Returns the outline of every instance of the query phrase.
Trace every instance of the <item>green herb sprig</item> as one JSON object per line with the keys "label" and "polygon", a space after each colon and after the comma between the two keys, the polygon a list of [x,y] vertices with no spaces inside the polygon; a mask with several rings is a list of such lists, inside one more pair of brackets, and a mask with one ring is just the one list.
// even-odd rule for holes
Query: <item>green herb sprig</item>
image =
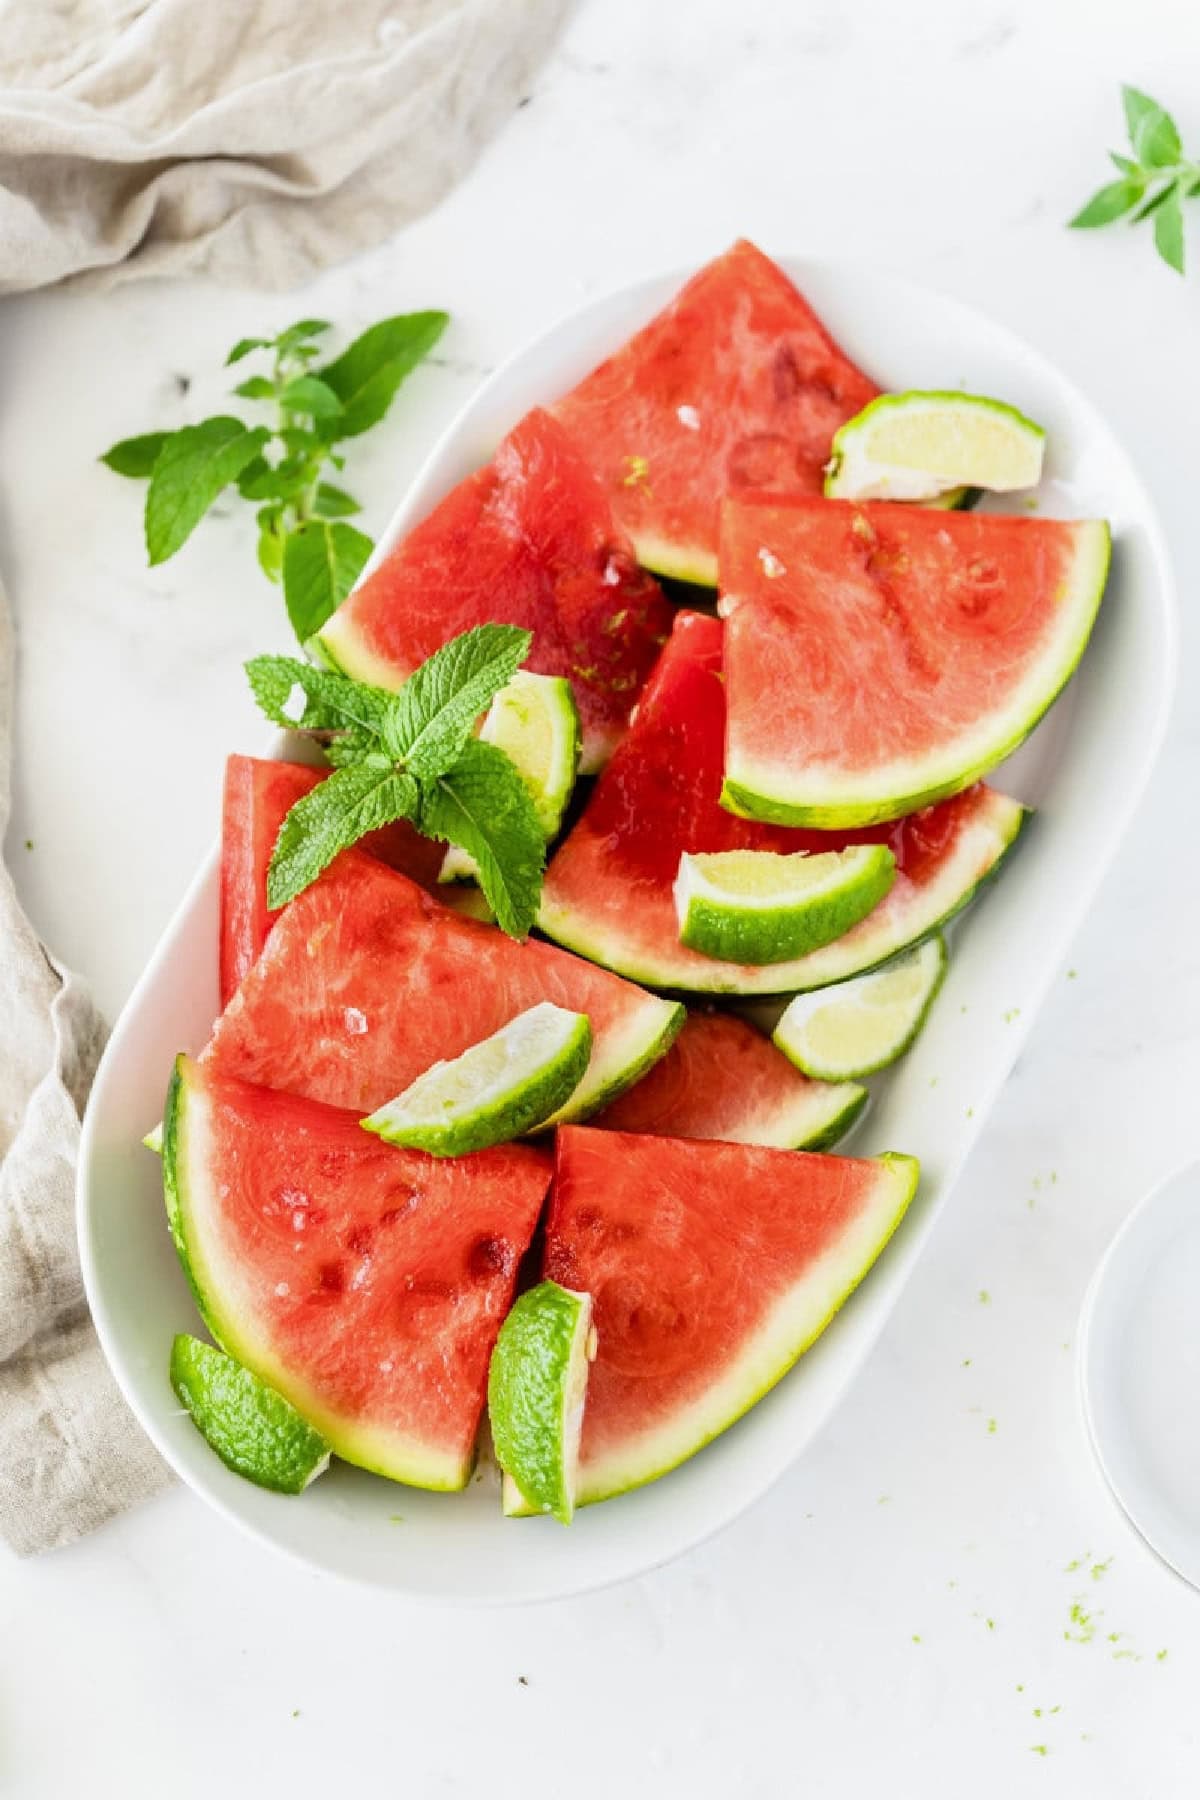
{"label": "green herb sprig", "polygon": [[393,693],[290,657],[260,656],[245,665],[251,688],[261,711],[278,726],[310,736],[321,744],[335,771],[292,806],[283,823],[269,865],[267,895],[271,909],[283,906],[314,881],[336,856],[367,833],[398,820],[409,820],[422,835],[459,846],[475,860],[481,887],[502,929],[518,940],[525,938],[537,915],[546,846],[529,793],[514,764],[502,750],[473,736],[475,722],[528,656],[532,634],[516,627],[491,624],[468,630],[437,651]]}
{"label": "green herb sprig", "polygon": [[144,434],[115,443],[100,460],[122,476],[148,480],[144,521],[148,561],[155,566],[177,553],[223,491],[235,484],[239,496],[256,507],[259,565],[270,580],[282,583],[289,619],[301,644],[318,631],[351,589],[374,545],[371,537],[346,521],[361,510],[356,498],[326,476],[345,467],[338,445],[371,429],[385,417],[404,379],[431,351],[449,322],[446,312],[428,311],[395,316],[371,326],[334,359],[321,364],[318,341],[332,328],[322,319],[302,319],[272,337],[243,337],[226,356],[226,367],[253,356],[266,359],[269,372],[244,377],[232,391],[238,398],[271,408],[271,423],[252,424],[225,412],[175,431]]}
{"label": "green herb sprig", "polygon": [[1200,164],[1183,158],[1181,137],[1173,118],[1158,102],[1127,84],[1121,91],[1132,156],[1109,152],[1120,178],[1099,189],[1069,223],[1072,228],[1097,228],[1126,217],[1131,225],[1153,217],[1154,243],[1161,258],[1181,275],[1185,268],[1184,201],[1200,195]]}

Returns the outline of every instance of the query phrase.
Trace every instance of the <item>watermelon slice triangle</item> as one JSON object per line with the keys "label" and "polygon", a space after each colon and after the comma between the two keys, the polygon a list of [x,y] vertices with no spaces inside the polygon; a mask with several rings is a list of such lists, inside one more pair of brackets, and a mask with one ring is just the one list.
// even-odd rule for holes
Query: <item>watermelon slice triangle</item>
{"label": "watermelon slice triangle", "polygon": [[785,1148],[819,1148],[836,1142],[857,1118],[866,1100],[866,1090],[853,1082],[829,1083],[807,1078],[766,1037],[738,1015],[710,1010],[695,1010],[690,1015],[669,1051],[631,1088],[592,1120],[597,1127],[639,1134],[722,1140]]}
{"label": "watermelon slice triangle", "polygon": [[562,427],[544,411],[534,409],[503,442],[491,463],[456,486],[351,595],[319,634],[317,645],[326,660],[354,677],[394,689],[429,655],[457,633],[489,621],[523,626],[534,632],[529,670],[570,678],[582,721],[582,772],[600,768],[625,731],[631,707],[670,627],[671,608],[655,581],[638,568],[627,534],[615,523],[608,498]]}
{"label": "watermelon slice triangle", "polygon": [[644,565],[665,575],[716,586],[719,505],[725,493],[820,493],[834,433],[879,393],[874,383],[845,355],[781,268],[744,239],[692,277],[669,306],[552,408],[583,449]]}
{"label": "watermelon slice triangle", "polygon": [[433,1489],[461,1489],[470,1475],[491,1349],[512,1299],[521,1258],[532,1238],[552,1170],[548,1152],[510,1145],[447,1161],[391,1146],[361,1129],[357,1115],[227,1078],[181,1057],[170,1087],[164,1125],[164,1183],[171,1231],[207,1326],[221,1345],[290,1400],[343,1459],[398,1481]]}
{"label": "watermelon slice triangle", "polygon": [[[798,991],[833,983],[871,967],[930,932],[967,902],[1015,839],[1025,816],[1021,805],[982,785],[895,823],[846,832],[805,831],[743,820],[721,806],[725,721],[721,622],[704,615],[682,612],[642,700],[635,726],[596,786],[587,808],[551,860],[538,923],[550,937],[632,978],[670,989],[748,994]],[[827,850],[858,842],[887,842],[896,855],[898,875],[887,897],[859,924],[833,943],[791,962],[749,967],[709,958],[680,945],[672,890],[681,852],[752,848],[786,852]]]}
{"label": "watermelon slice triangle", "polygon": [[598,1351],[590,1373],[584,1417],[579,1502],[609,1498],[663,1475],[713,1439],[768,1391],[816,1338],[879,1255],[914,1195],[919,1167],[911,1157],[891,1156],[868,1160],[711,1142],[692,1142],[568,1128],[559,1133],[554,1188],[545,1231],[544,1275],[593,1299]]}
{"label": "watermelon slice triangle", "polygon": [[392,1099],[437,1060],[453,1058],[545,999],[589,1016],[593,1034],[592,1062],[562,1116],[584,1116],[638,1078],[668,1047],[684,1016],[684,1009],[543,942],[516,943],[495,927],[456,916],[403,875],[356,851],[348,851],[279,915],[262,952],[219,1021],[202,1061],[222,1074],[366,1113]]}
{"label": "watermelon slice triangle", "polygon": [[1105,523],[937,511],[905,504],[815,499],[783,504],[730,501],[722,514],[720,611],[728,618],[724,656],[728,712],[724,804],[753,818],[836,830],[891,819],[966,788],[1016,748],[1062,690],[1084,651],[1103,594],[1109,559],[1109,530]]}
{"label": "watermelon slice triangle", "polygon": [[[280,827],[290,807],[330,772],[286,761],[231,755],[226,764],[222,815],[220,885],[220,1001],[224,1007],[261,950],[277,914],[266,905],[266,874]],[[398,821],[360,840],[360,847],[432,889],[436,885],[445,850],[442,845],[419,835],[406,821]]]}

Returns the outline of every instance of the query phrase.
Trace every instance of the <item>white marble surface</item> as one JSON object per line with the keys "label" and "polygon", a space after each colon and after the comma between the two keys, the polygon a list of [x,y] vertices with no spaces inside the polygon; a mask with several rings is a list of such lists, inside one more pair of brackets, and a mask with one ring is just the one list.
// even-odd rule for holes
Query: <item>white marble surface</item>
{"label": "white marble surface", "polygon": [[[269,1557],[178,1490],[73,1549],[27,1565],[0,1558],[0,1791],[14,1799],[324,1793],[332,1782],[434,1798],[562,1781],[577,1794],[864,1794],[1174,1798],[1196,1791],[1200,1605],[1131,1535],[1094,1473],[1077,1410],[1073,1353],[1079,1304],[1101,1247],[1141,1191],[1196,1148],[1200,959],[1195,951],[1197,713],[1195,420],[1200,414],[1200,268],[1182,283],[1125,233],[1067,234],[1061,221],[1104,176],[1103,149],[1120,141],[1116,83],[1131,79],[1175,105],[1191,143],[1200,142],[1194,83],[1200,24],[1190,0],[1028,0],[807,6],[591,0],[505,137],[441,211],[390,246],[284,300],[188,287],[139,287],[113,297],[34,297],[0,309],[0,551],[20,630],[17,797],[7,851],[35,921],[60,954],[87,971],[108,1011],[118,1008],[211,835],[224,752],[261,741],[237,668],[243,655],[288,642],[277,597],[255,574],[247,520],[213,522],[163,571],[141,567],[137,495],[93,461],[115,436],[200,416],[224,391],[218,356],[237,335],[314,310],[352,326],[406,306],[446,304],[456,317],[438,364],[415,377],[390,428],[355,449],[353,475],[373,526],[480,373],[568,306],[650,266],[705,257],[734,237],[883,264],[979,304],[1029,336],[1097,399],[1132,448],[1158,497],[1179,564],[1186,660],[1175,726],[1148,801],[948,1213],[869,1367],[821,1443],[749,1517],[671,1568],[605,1595],[513,1614],[439,1613],[335,1585]],[[1100,1619],[1091,1643],[1066,1637],[1077,1597]]]}

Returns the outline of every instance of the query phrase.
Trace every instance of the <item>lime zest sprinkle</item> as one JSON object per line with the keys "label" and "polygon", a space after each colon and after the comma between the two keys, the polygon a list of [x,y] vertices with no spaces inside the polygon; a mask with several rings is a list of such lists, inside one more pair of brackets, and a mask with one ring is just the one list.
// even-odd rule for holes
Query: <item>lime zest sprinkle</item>
{"label": "lime zest sprinkle", "polygon": [[991,1303],[991,1296],[989,1291],[985,1289],[981,1289],[978,1294],[978,1303],[982,1305],[987,1305]]}
{"label": "lime zest sprinkle", "polygon": [[994,1435],[997,1431],[997,1421],[994,1417],[988,1419],[987,1426],[987,1431],[989,1435]]}
{"label": "lime zest sprinkle", "polygon": [[628,471],[622,478],[622,486],[633,487],[646,484],[649,473],[649,465],[647,459],[641,455],[631,454],[625,456],[623,460]]}
{"label": "lime zest sprinkle", "polygon": [[1030,1747],[1032,1752],[1043,1757],[1048,1756],[1048,1746],[1044,1744],[1037,1744]]}

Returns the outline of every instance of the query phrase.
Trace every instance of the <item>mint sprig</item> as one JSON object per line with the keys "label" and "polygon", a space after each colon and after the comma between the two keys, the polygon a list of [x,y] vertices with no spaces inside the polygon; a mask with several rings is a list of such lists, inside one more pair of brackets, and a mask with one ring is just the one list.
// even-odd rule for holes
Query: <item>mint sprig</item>
{"label": "mint sprig", "polygon": [[326,476],[345,465],[338,446],[382,421],[406,377],[431,351],[449,322],[445,312],[426,311],[391,317],[367,329],[336,357],[322,364],[319,342],[331,328],[326,320],[303,319],[271,337],[242,337],[227,355],[227,367],[256,356],[267,360],[268,372],[245,376],[232,391],[238,398],[271,408],[270,423],[255,423],[224,413],[172,432],[147,433],[115,443],[100,460],[121,476],[149,480],[145,508],[145,538],[150,565],[157,565],[177,553],[221,494],[235,484],[239,496],[256,507],[258,564],[270,580],[282,583],[289,619],[301,643],[317,632],[353,587],[374,545],[371,537],[345,521],[361,509],[355,497]]}
{"label": "mint sprig", "polygon": [[1121,178],[1100,188],[1068,223],[1074,228],[1098,228],[1126,217],[1132,225],[1153,217],[1154,243],[1160,257],[1181,275],[1185,268],[1185,241],[1184,202],[1200,194],[1200,164],[1183,158],[1181,137],[1174,119],[1158,102],[1128,84],[1121,89],[1132,156],[1110,151],[1109,156]]}
{"label": "mint sprig", "polygon": [[426,836],[458,846],[474,858],[482,889],[502,929],[520,941],[537,917],[546,845],[528,789],[505,752],[474,737],[472,728],[499,691],[510,682],[531,648],[530,632],[494,623],[464,632],[437,651],[394,693],[286,656],[262,656],[246,664],[251,689],[262,712],[277,725],[313,736],[334,766],[334,772],[290,808],[277,839],[268,871],[267,898],[272,910],[284,905],[314,881],[337,855],[371,831],[403,818]]}

